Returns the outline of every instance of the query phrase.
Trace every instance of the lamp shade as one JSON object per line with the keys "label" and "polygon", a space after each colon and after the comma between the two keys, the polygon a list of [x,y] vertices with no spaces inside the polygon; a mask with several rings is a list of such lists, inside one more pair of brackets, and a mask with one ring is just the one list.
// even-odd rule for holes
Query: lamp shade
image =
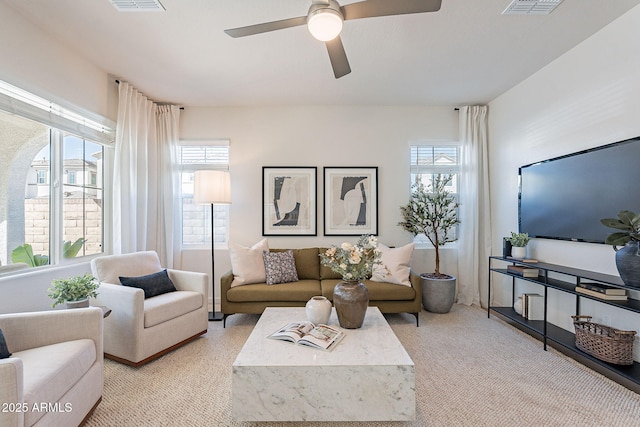
{"label": "lamp shade", "polygon": [[231,204],[230,174],[224,171],[208,170],[195,171],[194,188],[194,202],[200,204]]}

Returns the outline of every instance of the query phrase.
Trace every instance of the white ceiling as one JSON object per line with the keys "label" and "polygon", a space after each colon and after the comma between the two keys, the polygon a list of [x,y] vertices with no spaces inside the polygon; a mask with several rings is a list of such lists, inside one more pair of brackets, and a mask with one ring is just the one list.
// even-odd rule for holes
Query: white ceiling
{"label": "white ceiling", "polygon": [[501,14],[512,0],[444,0],[439,12],[347,21],[341,37],[353,72],[342,78],[335,80],[324,44],[313,39],[304,26],[235,39],[225,35],[223,29],[306,15],[311,0],[160,0],[167,12],[118,12],[108,0],[0,0],[9,4],[30,21],[59,41],[111,74],[131,83],[155,101],[194,106],[293,105],[371,104],[382,105],[455,105],[487,103],[563,54],[636,5],[640,0],[565,0],[551,15],[506,16]]}

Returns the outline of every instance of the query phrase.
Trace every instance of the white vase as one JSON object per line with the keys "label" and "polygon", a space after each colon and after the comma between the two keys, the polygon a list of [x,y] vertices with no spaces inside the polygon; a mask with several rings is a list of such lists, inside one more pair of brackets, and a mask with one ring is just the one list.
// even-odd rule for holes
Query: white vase
{"label": "white vase", "polygon": [[331,314],[332,304],[326,297],[322,296],[313,296],[306,304],[306,315],[308,320],[315,325],[320,324],[327,324],[329,320]]}
{"label": "white vase", "polygon": [[524,247],[517,247],[513,246],[512,249],[512,257],[515,258],[523,259],[526,258],[526,246]]}

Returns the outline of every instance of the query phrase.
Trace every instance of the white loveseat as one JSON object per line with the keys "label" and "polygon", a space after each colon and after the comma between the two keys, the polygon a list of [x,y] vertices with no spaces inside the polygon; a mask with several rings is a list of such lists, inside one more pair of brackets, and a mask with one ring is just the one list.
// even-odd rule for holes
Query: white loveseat
{"label": "white loveseat", "polygon": [[79,309],[7,314],[0,315],[0,328],[3,332],[11,357],[0,360],[0,418],[0,427],[42,426],[55,426],[66,427],[79,425],[90,415],[101,400],[103,389],[103,312],[98,307]]}
{"label": "white loveseat", "polygon": [[91,263],[92,272],[99,282],[98,296],[93,304],[110,308],[113,312],[105,319],[104,330],[104,345],[105,357],[133,366],[140,366],[207,332],[208,324],[208,276],[203,273],[167,269],[167,273],[177,290],[152,297],[146,298],[143,289],[122,285],[119,277],[138,277],[164,271],[155,251],[144,251],[127,254],[105,256],[93,259]]}

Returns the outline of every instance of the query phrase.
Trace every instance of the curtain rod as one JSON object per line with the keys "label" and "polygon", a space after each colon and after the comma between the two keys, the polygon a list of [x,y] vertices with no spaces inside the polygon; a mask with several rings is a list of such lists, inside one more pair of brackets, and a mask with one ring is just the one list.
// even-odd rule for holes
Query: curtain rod
{"label": "curtain rod", "polygon": [[[115,82],[118,84],[120,84],[120,81],[117,79],[115,79]],[[180,110],[184,110],[184,107],[179,107]]]}

